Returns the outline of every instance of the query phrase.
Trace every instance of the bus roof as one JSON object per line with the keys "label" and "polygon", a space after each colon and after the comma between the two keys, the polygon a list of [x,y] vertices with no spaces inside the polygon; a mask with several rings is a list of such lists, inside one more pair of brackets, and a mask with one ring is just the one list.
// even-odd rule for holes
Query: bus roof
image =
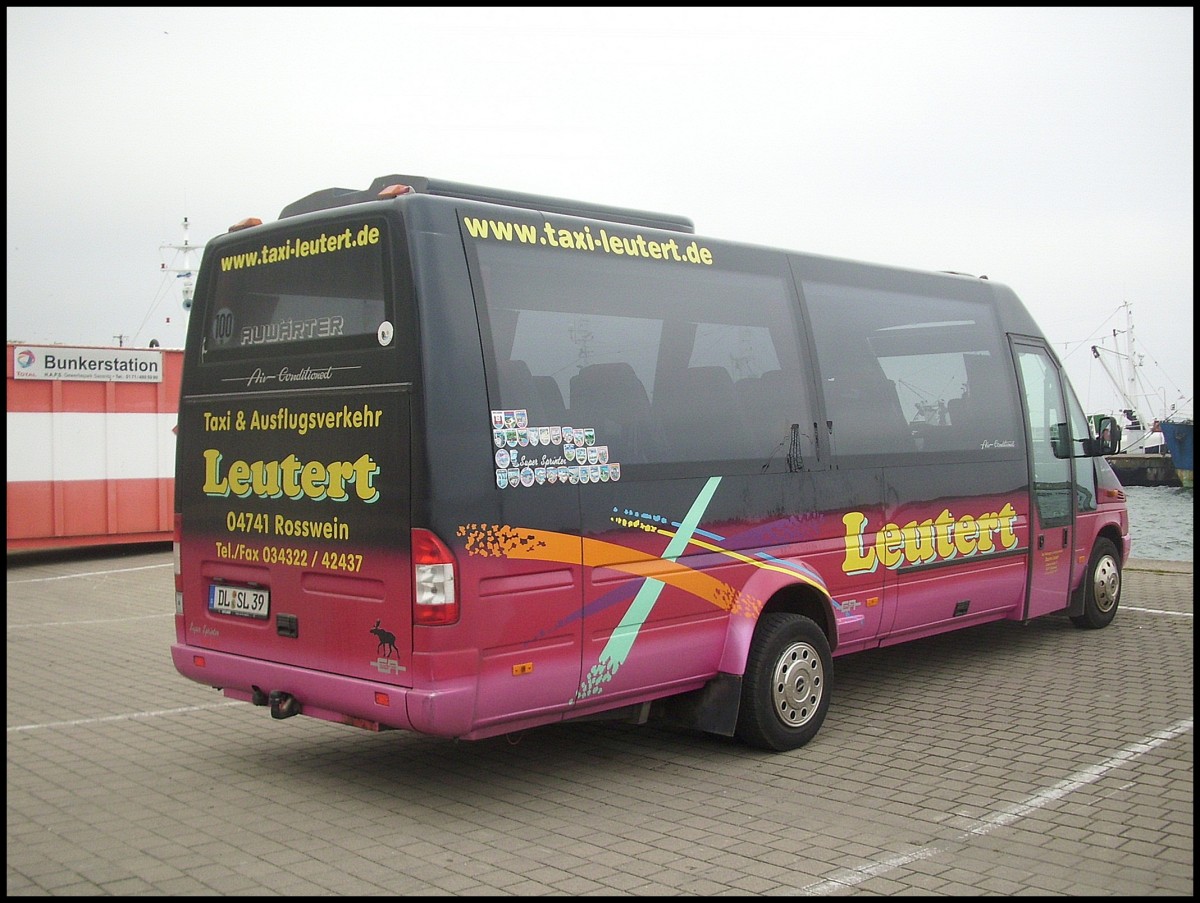
{"label": "bus roof", "polygon": [[280,219],[320,210],[377,200],[384,189],[399,184],[408,186],[413,193],[436,195],[537,210],[541,212],[584,217],[670,231],[694,233],[694,224],[689,217],[612,206],[500,189],[489,188],[427,177],[393,174],[375,178],[367,190],[330,188],[312,193],[285,206],[280,214]]}

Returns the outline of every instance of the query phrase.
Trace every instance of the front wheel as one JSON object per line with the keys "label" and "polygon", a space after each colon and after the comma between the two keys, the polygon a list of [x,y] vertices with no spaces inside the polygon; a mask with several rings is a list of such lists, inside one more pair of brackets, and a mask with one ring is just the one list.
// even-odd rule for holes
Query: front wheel
{"label": "front wheel", "polygon": [[1114,543],[1110,539],[1100,538],[1096,542],[1085,577],[1085,597],[1083,614],[1070,616],[1074,625],[1081,628],[1098,629],[1108,626],[1114,618],[1118,607],[1121,587],[1121,566],[1120,555]]}
{"label": "front wheel", "polygon": [[803,746],[816,735],[826,715],[832,691],[833,662],[828,640],[822,630],[807,616],[785,613],[774,613],[763,616],[758,623],[748,658],[742,689],[736,736],[749,745],[774,751],[785,751]]}

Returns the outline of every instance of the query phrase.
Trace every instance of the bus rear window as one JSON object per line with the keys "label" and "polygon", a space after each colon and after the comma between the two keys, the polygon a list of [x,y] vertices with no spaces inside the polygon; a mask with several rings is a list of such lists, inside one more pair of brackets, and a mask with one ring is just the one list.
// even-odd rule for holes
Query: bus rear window
{"label": "bus rear window", "polygon": [[302,342],[324,343],[355,336],[374,336],[387,320],[385,259],[386,226],[382,220],[355,220],[302,228],[292,226],[265,235],[256,232],[253,244],[223,248],[214,269],[215,282],[205,309],[205,354],[255,350],[268,353],[272,346],[290,346]]}

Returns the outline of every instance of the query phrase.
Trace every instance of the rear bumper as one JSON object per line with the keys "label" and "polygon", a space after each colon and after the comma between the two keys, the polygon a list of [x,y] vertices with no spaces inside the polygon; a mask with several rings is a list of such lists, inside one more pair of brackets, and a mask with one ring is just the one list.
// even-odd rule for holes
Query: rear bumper
{"label": "rear bumper", "polygon": [[449,738],[460,737],[469,733],[474,712],[475,684],[443,687],[435,691],[420,691],[391,684],[320,672],[289,665],[258,660],[176,643],[171,646],[172,659],[178,672],[193,681],[220,689],[230,698],[261,704],[272,693],[287,694],[299,704],[298,714],[370,729],[394,728]]}

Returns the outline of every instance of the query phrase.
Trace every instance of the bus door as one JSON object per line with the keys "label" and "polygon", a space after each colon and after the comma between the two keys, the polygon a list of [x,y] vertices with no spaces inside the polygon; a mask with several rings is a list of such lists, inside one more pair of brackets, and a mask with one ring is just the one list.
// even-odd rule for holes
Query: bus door
{"label": "bus door", "polygon": [[1062,378],[1056,365],[1044,346],[1020,341],[1014,344],[1025,410],[1032,497],[1030,524],[1030,584],[1025,617],[1030,618],[1063,608],[1070,589],[1074,523],[1074,495],[1067,409]]}

